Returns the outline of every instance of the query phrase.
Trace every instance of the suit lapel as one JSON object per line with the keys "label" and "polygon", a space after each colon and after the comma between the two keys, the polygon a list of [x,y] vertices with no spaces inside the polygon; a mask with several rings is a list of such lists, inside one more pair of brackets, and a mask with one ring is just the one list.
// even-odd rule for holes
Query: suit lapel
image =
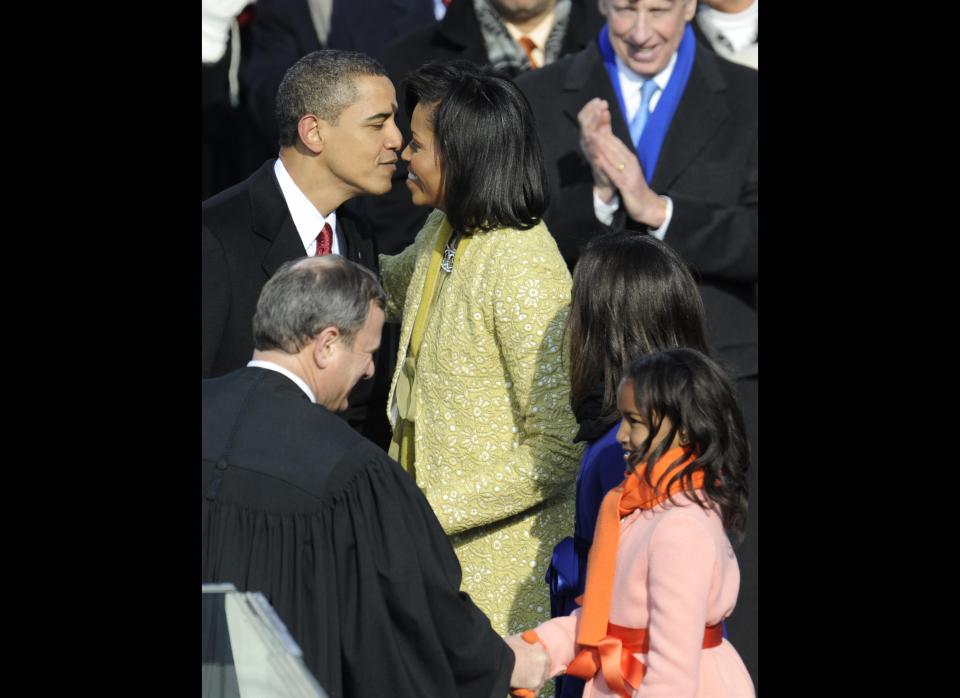
{"label": "suit lapel", "polygon": [[720,94],[726,90],[726,85],[716,65],[716,58],[699,44],[694,65],[679,105],[666,135],[655,174],[649,186],[655,191],[662,192],[668,189],[694,160],[729,116],[729,110]]}
{"label": "suit lapel", "polygon": [[575,128],[579,131],[577,116],[579,112],[590,99],[598,97],[607,101],[611,114],[611,123],[613,134],[626,144],[631,144],[628,126],[624,116],[620,110],[619,101],[611,84],[597,44],[594,42],[589,48],[575,55],[570,69],[562,86],[561,98],[565,115],[571,120]]}
{"label": "suit lapel", "polygon": [[[275,160],[270,160],[251,176],[249,189],[253,214],[253,228],[254,234],[270,242],[270,246],[260,265],[268,277],[272,277],[278,268],[287,261],[305,256],[306,252],[273,171]],[[362,237],[358,231],[355,220],[347,209],[342,206],[338,208],[337,221],[338,233],[345,249],[341,249],[342,256],[364,265],[376,272],[378,268],[374,245],[371,241]]]}
{"label": "suit lapel", "polygon": [[253,234],[270,241],[271,245],[261,261],[261,267],[270,278],[285,261],[305,256],[305,250],[273,171],[275,160],[269,160],[251,178],[249,189],[253,214]]}
{"label": "suit lapel", "polygon": [[373,242],[369,239],[362,236],[359,231],[355,219],[347,206],[341,205],[337,210],[337,225],[344,247],[341,251],[342,256],[367,267],[376,272],[379,268],[374,249]]}
{"label": "suit lapel", "polygon": [[352,261],[359,262],[358,256],[362,256],[362,252],[358,249],[358,235],[349,217],[344,215],[345,209],[341,206],[337,212],[337,228],[340,235],[340,239],[341,245],[340,254],[348,259]]}

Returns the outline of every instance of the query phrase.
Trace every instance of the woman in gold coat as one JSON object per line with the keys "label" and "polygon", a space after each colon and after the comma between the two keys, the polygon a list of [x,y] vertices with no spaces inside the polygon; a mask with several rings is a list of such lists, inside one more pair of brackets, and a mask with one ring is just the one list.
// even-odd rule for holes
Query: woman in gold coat
{"label": "woman in gold coat", "polygon": [[411,114],[412,139],[400,155],[410,165],[407,183],[415,204],[435,207],[413,244],[396,256],[380,256],[382,278],[388,297],[387,320],[402,321],[397,368],[391,386],[388,411],[394,431],[390,452],[418,482],[450,538],[464,569],[462,585],[501,634],[515,633],[549,617],[549,597],[543,581],[553,547],[572,527],[575,479],[582,448],[572,442],[578,428],[569,404],[569,369],[563,339],[572,280],[554,240],[541,219],[548,200],[547,178],[529,104],[511,81],[465,62],[425,65],[405,80],[406,105]]}

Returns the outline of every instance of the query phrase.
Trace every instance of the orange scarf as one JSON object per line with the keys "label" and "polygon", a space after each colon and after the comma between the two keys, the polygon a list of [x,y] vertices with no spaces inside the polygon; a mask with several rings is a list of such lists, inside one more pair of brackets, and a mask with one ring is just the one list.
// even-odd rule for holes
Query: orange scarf
{"label": "orange scarf", "polygon": [[[622,696],[627,696],[624,677],[632,684],[642,678],[642,665],[631,671],[624,671],[622,651],[624,644],[640,644],[641,638],[633,642],[621,632],[631,630],[609,625],[616,558],[620,535],[620,520],[637,509],[651,509],[685,490],[681,480],[675,481],[665,493],[655,487],[672,463],[687,456],[674,472],[679,472],[695,459],[696,455],[679,446],[667,451],[650,471],[651,487],[639,473],[628,474],[621,485],[608,492],[601,505],[594,540],[589,553],[585,591],[581,598],[582,608],[577,638],[581,651],[567,669],[567,674],[589,678],[596,674],[598,662],[604,669],[603,674],[609,686]],[[703,489],[704,475],[702,470],[694,473],[690,484],[695,489]],[[632,653],[626,652],[627,659],[632,660]]]}

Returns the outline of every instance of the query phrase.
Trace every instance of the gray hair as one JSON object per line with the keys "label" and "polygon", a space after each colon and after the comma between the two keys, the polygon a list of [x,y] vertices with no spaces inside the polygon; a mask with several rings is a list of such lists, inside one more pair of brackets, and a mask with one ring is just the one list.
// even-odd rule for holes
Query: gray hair
{"label": "gray hair", "polygon": [[365,323],[371,301],[385,310],[386,295],[378,280],[371,271],[339,255],[330,255],[322,257],[306,257],[284,263],[262,289],[253,320],[254,347],[258,350],[281,350],[289,354],[297,353],[325,328],[334,327],[338,329],[348,346],[352,346],[355,335]]}
{"label": "gray hair", "polygon": [[356,101],[358,91],[354,79],[360,76],[387,76],[386,70],[380,62],[360,52],[326,49],[308,54],[295,63],[286,73],[279,86],[276,101],[276,118],[279,130],[279,147],[292,146],[297,142],[299,121],[305,115],[312,114],[332,124],[336,124],[341,112]]}

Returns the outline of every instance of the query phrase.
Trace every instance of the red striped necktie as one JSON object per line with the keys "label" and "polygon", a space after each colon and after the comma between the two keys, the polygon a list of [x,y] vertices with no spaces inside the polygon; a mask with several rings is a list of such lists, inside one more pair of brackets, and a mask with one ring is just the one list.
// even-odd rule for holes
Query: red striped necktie
{"label": "red striped necktie", "polygon": [[315,256],[321,256],[330,255],[332,248],[332,230],[330,224],[326,222],[317,238],[317,246]]}

